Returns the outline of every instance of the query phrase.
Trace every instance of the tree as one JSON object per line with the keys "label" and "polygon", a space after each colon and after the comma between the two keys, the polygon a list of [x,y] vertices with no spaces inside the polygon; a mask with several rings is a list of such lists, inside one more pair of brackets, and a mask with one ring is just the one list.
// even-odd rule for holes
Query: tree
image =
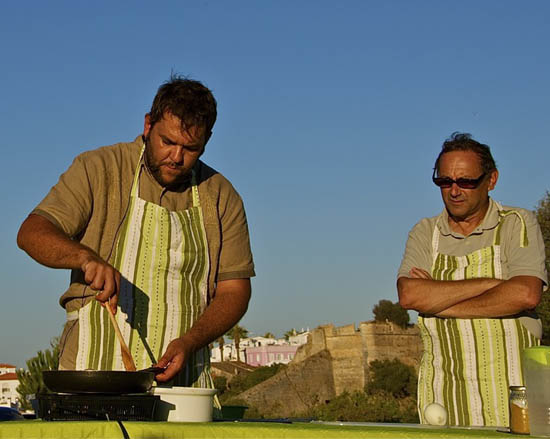
{"label": "tree", "polygon": [[38,351],[37,355],[26,361],[27,370],[21,369],[16,371],[19,382],[17,389],[22,410],[27,410],[31,408],[29,398],[33,395],[47,391],[43,381],[42,371],[47,370],[57,370],[59,363],[59,339],[55,338],[50,342],[51,348],[44,351]]}
{"label": "tree", "polygon": [[367,387],[367,392],[371,394],[381,390],[389,393],[396,397],[416,396],[417,384],[417,377],[415,369],[411,366],[407,365],[396,359],[392,360],[375,360],[369,363],[370,377]]}
{"label": "tree", "polygon": [[217,340],[218,346],[219,344],[220,353],[220,357],[221,357],[220,361],[222,361],[224,360],[223,355],[224,345],[225,341],[223,337],[224,336],[220,336]]}
{"label": "tree", "polygon": [[[415,399],[411,397],[400,398],[396,398],[384,391],[372,394],[360,391],[356,391],[351,393],[345,392],[335,397],[328,402],[317,405],[298,416],[298,417],[318,419],[324,421],[372,422],[395,423],[417,423],[419,422]],[[277,417],[272,415],[269,417]]]}
{"label": "tree", "polygon": [[374,316],[376,322],[382,322],[389,321],[394,323],[401,327],[405,328],[408,326],[410,318],[408,312],[397,303],[392,303],[391,301],[382,299],[378,304],[374,306],[373,311]]}
{"label": "tree", "polygon": [[284,338],[288,341],[290,337],[298,335],[297,334],[295,327],[284,333]]}
{"label": "tree", "polygon": [[265,338],[275,338],[275,335],[272,333],[268,331],[269,332],[267,332],[262,336]]}
{"label": "tree", "polygon": [[231,339],[234,341],[237,353],[237,361],[240,361],[240,343],[241,339],[246,337],[248,334],[248,330],[243,327],[242,327],[237,324],[232,329],[228,331],[226,335]]}
{"label": "tree", "polygon": [[[547,191],[544,197],[539,202],[535,211],[542,233],[545,245],[546,263],[547,272],[550,268],[550,192]],[[550,345],[550,298],[548,294],[543,294],[540,303],[537,308],[537,312],[542,321],[543,327],[543,337],[541,341],[543,345]]]}

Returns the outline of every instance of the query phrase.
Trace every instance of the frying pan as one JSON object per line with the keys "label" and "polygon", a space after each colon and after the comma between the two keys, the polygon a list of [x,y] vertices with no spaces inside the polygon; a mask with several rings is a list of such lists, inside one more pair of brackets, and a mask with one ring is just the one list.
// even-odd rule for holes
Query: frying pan
{"label": "frying pan", "polygon": [[165,369],[152,367],[138,371],[105,371],[83,370],[51,370],[42,372],[44,383],[49,390],[53,392],[64,393],[92,393],[115,394],[142,393],[147,392],[152,386],[156,374],[161,372]]}

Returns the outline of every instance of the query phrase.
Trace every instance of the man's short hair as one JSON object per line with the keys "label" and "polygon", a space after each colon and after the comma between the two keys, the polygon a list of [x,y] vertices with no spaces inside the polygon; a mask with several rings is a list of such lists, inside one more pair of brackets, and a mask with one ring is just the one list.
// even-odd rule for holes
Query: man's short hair
{"label": "man's short hair", "polygon": [[217,117],[217,103],[211,91],[200,82],[176,75],[172,75],[170,79],[160,86],[154,99],[149,113],[151,125],[152,126],[163,118],[164,114],[168,112],[177,117],[182,121],[182,128],[187,129],[191,126],[205,126],[207,135],[211,132]]}
{"label": "man's short hair", "polygon": [[472,138],[471,134],[467,133],[454,132],[443,144],[435,163],[434,168],[439,174],[439,168],[440,160],[443,154],[454,151],[473,151],[478,155],[483,173],[489,173],[497,169],[496,164],[491,153],[489,146],[478,142]]}

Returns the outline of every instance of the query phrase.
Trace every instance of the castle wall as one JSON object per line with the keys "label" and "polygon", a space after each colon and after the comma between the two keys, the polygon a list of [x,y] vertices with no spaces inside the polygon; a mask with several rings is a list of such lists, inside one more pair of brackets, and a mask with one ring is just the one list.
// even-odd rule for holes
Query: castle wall
{"label": "castle wall", "polygon": [[350,392],[363,390],[368,380],[368,363],[375,360],[391,360],[395,358],[418,369],[422,349],[419,331],[416,326],[404,329],[392,323],[362,322],[357,331],[354,325],[336,327],[331,324],[320,326],[311,332],[307,343],[300,346],[293,361],[283,370],[276,375],[239,395],[239,399],[259,409],[267,416],[290,416],[297,413],[301,413],[321,402],[326,402],[346,391]]}
{"label": "castle wall", "polygon": [[359,333],[365,348],[367,364],[375,360],[391,360],[396,358],[405,364],[413,366],[417,371],[422,353],[422,345],[417,325],[404,329],[390,322],[362,322],[359,327]]}

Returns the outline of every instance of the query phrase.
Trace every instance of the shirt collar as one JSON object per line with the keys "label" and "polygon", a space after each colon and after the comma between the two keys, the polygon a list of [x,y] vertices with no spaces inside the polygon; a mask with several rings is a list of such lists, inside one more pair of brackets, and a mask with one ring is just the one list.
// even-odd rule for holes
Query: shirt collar
{"label": "shirt collar", "polygon": [[[489,197],[489,207],[483,220],[470,235],[482,234],[484,231],[494,229],[498,224],[500,220],[499,209],[496,203]],[[451,235],[457,238],[465,238],[462,234],[452,231],[449,225],[449,215],[445,207],[437,219],[437,225],[442,235],[447,236]]]}

